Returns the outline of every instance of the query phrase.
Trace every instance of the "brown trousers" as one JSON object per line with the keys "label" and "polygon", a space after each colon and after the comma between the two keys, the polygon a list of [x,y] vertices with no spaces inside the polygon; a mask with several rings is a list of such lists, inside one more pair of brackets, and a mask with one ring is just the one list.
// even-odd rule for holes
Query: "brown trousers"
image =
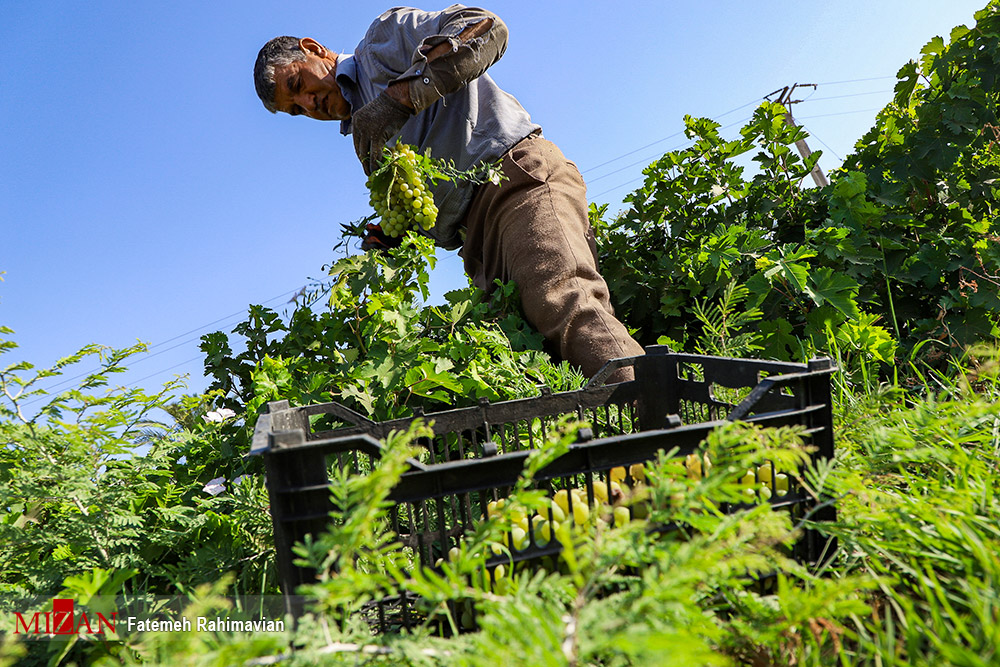
{"label": "brown trousers", "polygon": [[[575,164],[567,160],[556,145],[537,135],[520,141],[502,159],[502,170],[506,178],[500,185],[486,184],[479,188],[465,217],[466,239],[461,253],[467,272],[476,286],[491,292],[495,279],[517,283],[525,317],[558,351],[562,358],[579,367],[590,378],[610,359],[640,355],[645,352],[613,314],[608,287],[598,270],[596,245],[588,216],[586,186]],[[610,377],[609,382],[631,380],[631,369],[623,369]]]}

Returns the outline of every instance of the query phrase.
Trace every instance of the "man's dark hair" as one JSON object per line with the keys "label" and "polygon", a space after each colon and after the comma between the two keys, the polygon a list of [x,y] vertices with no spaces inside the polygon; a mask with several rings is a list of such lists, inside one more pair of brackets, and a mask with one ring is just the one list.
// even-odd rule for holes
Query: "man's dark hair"
{"label": "man's dark hair", "polygon": [[306,55],[299,46],[299,38],[290,36],[279,36],[268,41],[260,50],[254,68],[254,81],[257,94],[266,108],[273,113],[277,112],[275,105],[275,90],[274,71],[275,67],[282,67],[297,61],[306,60]]}

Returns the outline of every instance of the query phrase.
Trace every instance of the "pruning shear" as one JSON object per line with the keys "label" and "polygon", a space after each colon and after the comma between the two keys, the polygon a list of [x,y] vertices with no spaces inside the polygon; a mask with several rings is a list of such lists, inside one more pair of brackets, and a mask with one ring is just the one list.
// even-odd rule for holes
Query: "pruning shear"
{"label": "pruning shear", "polygon": [[394,238],[387,236],[379,225],[370,221],[365,226],[363,231],[350,225],[342,224],[342,228],[345,235],[360,236],[362,239],[361,249],[366,252],[374,250],[381,251],[387,251],[400,245],[402,240],[401,238]]}

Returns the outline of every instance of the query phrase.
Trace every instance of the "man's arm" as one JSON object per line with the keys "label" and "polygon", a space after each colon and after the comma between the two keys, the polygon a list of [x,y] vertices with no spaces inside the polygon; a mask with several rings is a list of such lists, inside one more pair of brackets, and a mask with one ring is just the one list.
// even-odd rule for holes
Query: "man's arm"
{"label": "man's arm", "polygon": [[[483,17],[468,25],[453,37],[436,36],[424,40],[414,57],[415,64],[388,87],[387,92],[400,103],[418,113],[431,105],[438,99],[458,90],[482,74],[501,57],[506,47],[508,34],[506,26],[498,17],[483,10],[472,10],[482,12]],[[468,17],[462,17],[464,23]]]}
{"label": "man's arm", "polygon": [[[432,34],[422,39],[413,53],[410,67],[391,82],[384,92],[352,115],[352,130],[356,151],[368,174],[376,167],[383,145],[402,128],[409,116],[423,111],[440,98],[458,90],[482,74],[501,57],[507,45],[507,27],[499,18],[485,10],[455,6],[454,10],[438,13]],[[374,24],[381,29],[380,40],[387,40],[391,22]]]}

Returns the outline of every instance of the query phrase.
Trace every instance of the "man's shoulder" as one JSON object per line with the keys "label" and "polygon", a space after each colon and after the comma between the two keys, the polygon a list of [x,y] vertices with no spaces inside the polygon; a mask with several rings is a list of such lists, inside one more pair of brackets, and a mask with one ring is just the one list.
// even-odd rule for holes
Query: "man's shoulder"
{"label": "man's shoulder", "polygon": [[396,14],[408,11],[413,11],[415,8],[404,6],[395,6],[383,12],[377,17],[376,21],[381,21],[386,20]]}
{"label": "man's shoulder", "polygon": [[414,28],[425,22],[439,20],[443,18],[469,9],[466,5],[455,3],[440,10],[428,11],[409,6],[395,6],[381,13],[372,23],[368,31],[369,36],[380,30],[410,27]]}
{"label": "man's shoulder", "polygon": [[365,34],[364,42],[376,42],[383,41],[386,35],[393,31],[405,22],[405,17],[409,14],[421,11],[414,8],[405,6],[397,6],[384,11],[373,20]]}
{"label": "man's shoulder", "polygon": [[377,20],[390,17],[391,15],[413,13],[422,14],[429,14],[448,13],[468,8],[467,6],[459,3],[454,3],[440,10],[430,12],[410,6],[396,6],[389,9],[380,14]]}
{"label": "man's shoulder", "polygon": [[381,13],[372,23],[371,29],[383,24],[403,23],[419,15],[427,15],[428,12],[409,6],[395,6]]}

